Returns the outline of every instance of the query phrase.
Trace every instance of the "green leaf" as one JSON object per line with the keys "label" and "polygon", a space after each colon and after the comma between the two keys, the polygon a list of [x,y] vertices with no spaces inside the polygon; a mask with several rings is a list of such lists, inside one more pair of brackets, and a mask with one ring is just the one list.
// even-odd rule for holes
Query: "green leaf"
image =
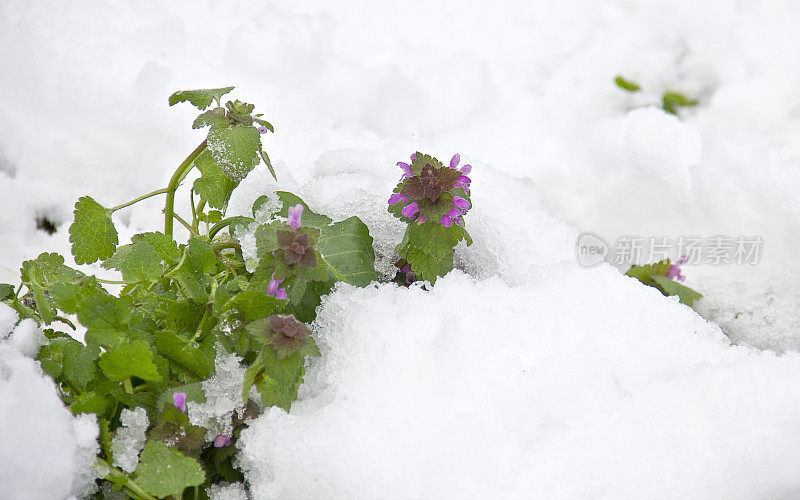
{"label": "green leaf", "polygon": [[82,298],[75,309],[80,323],[87,328],[87,341],[95,341],[102,346],[107,348],[118,344],[127,338],[129,328],[130,314],[128,308],[121,299],[104,294],[99,294]]}
{"label": "green leaf", "polygon": [[150,244],[157,252],[163,261],[169,264],[175,264],[180,260],[181,254],[176,242],[171,238],[160,232],[148,232],[135,235],[132,238],[132,243],[144,242]]}
{"label": "green leaf", "polygon": [[34,282],[30,284],[34,297],[37,310],[46,324],[52,322],[56,313],[52,305],[46,295],[43,288],[38,283]]}
{"label": "green leaf", "polygon": [[694,106],[698,104],[699,101],[688,98],[684,94],[676,92],[665,92],[662,97],[662,109],[668,113],[675,115],[677,115],[678,107],[681,106]]}
{"label": "green leaf", "polygon": [[356,215],[345,220],[322,228],[317,247],[330,271],[336,279],[358,286],[363,287],[378,279],[374,266],[374,251],[372,245],[373,240],[366,225]]}
{"label": "green leaf", "polygon": [[299,353],[280,359],[272,349],[266,348],[260,353],[264,366],[264,375],[257,377],[256,384],[264,404],[268,406],[277,406],[287,411],[291,409],[291,403],[296,399],[299,388],[303,381],[305,357]]}
{"label": "green leaf", "polygon": [[221,88],[211,89],[204,89],[181,91],[173,93],[169,98],[169,105],[171,106],[180,102],[188,101],[202,111],[210,105],[215,99],[218,103],[222,96],[230,92],[234,86]]}
{"label": "green leaf", "polygon": [[134,376],[149,381],[160,381],[162,377],[153,361],[153,353],[145,341],[138,340],[119,344],[103,353],[100,358],[98,365],[103,372],[111,381],[120,382]]}
{"label": "green leaf", "polygon": [[288,208],[299,204],[303,206],[304,210],[302,214],[302,225],[306,227],[310,226],[320,228],[330,225],[333,221],[329,217],[313,212],[303,200],[291,193],[283,191],[278,191],[277,194],[280,200],[283,204],[283,209],[277,214],[283,217],[288,217]]}
{"label": "green leaf", "polygon": [[453,269],[454,252],[450,249],[450,253],[440,258],[430,254],[425,251],[415,247],[409,247],[400,252],[400,256],[409,262],[416,276],[416,280],[426,280],[434,284],[437,278],[445,275]]}
{"label": "green leaf", "polygon": [[145,241],[139,241],[129,246],[122,247],[118,250],[117,254],[121,254],[120,258],[115,258],[116,254],[102,264],[105,268],[113,267],[120,270],[125,281],[129,283],[135,283],[145,281],[151,282],[160,279],[164,271],[161,257],[154,247]]}
{"label": "green leaf", "polygon": [[207,149],[196,158],[195,164],[203,176],[195,180],[194,185],[195,192],[212,207],[222,209],[226,207],[232,193],[239,183],[231,180],[225,173],[212,156],[212,155]]}
{"label": "green leaf", "polygon": [[260,354],[248,368],[245,373],[243,382],[242,397],[245,402],[248,401],[249,394],[252,387],[255,384],[256,380],[263,371],[264,367],[264,360]]}
{"label": "green leaf", "polygon": [[262,159],[273,177],[277,182],[277,179],[274,168],[268,155],[265,151],[264,152],[263,150],[258,153],[260,154]]}
{"label": "green leaf", "polygon": [[27,283],[36,282],[43,286],[48,286],[54,283],[72,283],[84,277],[84,274],[65,265],[63,257],[56,253],[42,253],[34,260],[23,261],[21,271],[21,277],[22,281]]}
{"label": "green leaf", "polygon": [[663,276],[652,276],[653,279],[664,294],[668,296],[678,296],[681,303],[693,308],[694,301],[700,299],[703,295],[677,282]]}
{"label": "green leaf", "polygon": [[213,368],[212,362],[208,360],[202,352],[194,342],[185,338],[181,337],[175,333],[167,330],[163,330],[155,333],[154,340],[154,344],[159,354],[167,358],[170,362],[178,364],[185,370],[191,373],[195,377],[195,381],[205,379],[211,375]]}
{"label": "green leaf", "polygon": [[89,264],[101,259],[111,257],[118,243],[118,235],[111,218],[111,210],[104,207],[88,196],[84,196],[75,204],[74,221],[69,229],[72,251],[76,264]]}
{"label": "green leaf", "polygon": [[73,414],[76,415],[83,413],[93,413],[99,415],[106,415],[114,403],[113,398],[104,393],[89,391],[79,395],[69,407]]}
{"label": "green leaf", "polygon": [[14,295],[14,288],[12,285],[5,283],[0,283],[0,302]]}
{"label": "green leaf", "polygon": [[207,147],[214,159],[230,179],[235,182],[242,180],[260,161],[259,153],[261,149],[260,134],[256,128],[251,126],[235,126],[231,127],[215,125],[211,127],[207,140]]}
{"label": "green leaf", "polygon": [[178,499],[182,498],[182,492],[187,488],[201,485],[205,480],[205,474],[201,466],[194,458],[188,457],[159,441],[150,439],[147,443],[140,455],[140,461],[136,469],[135,478],[136,483],[150,494],[162,498],[170,495]]}
{"label": "green leaf", "polygon": [[621,76],[617,76],[614,80],[615,84],[620,88],[630,92],[634,92],[638,91],[642,88],[635,83],[632,82],[625,79]]}
{"label": "green leaf", "polygon": [[92,344],[84,345],[76,341],[66,341],[64,347],[63,370],[63,378],[80,390],[84,388],[95,378],[95,368],[94,363],[98,358],[100,354],[100,350],[98,346]]}
{"label": "green leaf", "polygon": [[207,126],[220,125],[226,125],[228,122],[224,108],[220,107],[216,107],[199,115],[193,123],[192,128],[197,129]]}

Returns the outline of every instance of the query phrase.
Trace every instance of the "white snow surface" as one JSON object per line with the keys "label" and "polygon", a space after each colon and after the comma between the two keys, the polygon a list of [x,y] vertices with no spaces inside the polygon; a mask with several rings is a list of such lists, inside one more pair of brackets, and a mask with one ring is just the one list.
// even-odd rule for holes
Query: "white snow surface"
{"label": "white snow surface", "polygon": [[73,494],[80,497],[92,492],[94,477],[93,466],[99,447],[96,440],[98,433],[96,421],[93,415],[74,416],[62,403],[52,379],[43,374],[38,364],[4,343],[0,343],[0,426],[3,436],[0,442],[0,498],[19,499],[66,498]]}
{"label": "white snow surface", "polygon": [[[0,92],[7,97],[0,119],[0,282],[17,284],[20,262],[56,250],[70,261],[68,228],[75,200],[86,193],[109,207],[165,185],[173,170],[203,137],[189,128],[196,111],[185,103],[169,109],[166,98],[175,90],[237,85],[233,96],[253,103],[277,129],[262,138],[280,178],[277,185],[261,166],[242,183],[229,211],[249,214],[253,199],[276,188],[295,191],[316,210],[339,220],[357,214],[371,228],[379,272],[387,277],[403,227],[386,213],[386,200],[400,173],[394,164],[418,149],[445,160],[458,151],[473,167],[473,208],[466,221],[476,243],[457,249],[457,270],[429,292],[383,285],[362,290],[339,286],[324,304],[314,328],[324,355],[314,362],[291,415],[272,409],[243,434],[241,458],[254,498],[791,498],[800,492],[797,464],[800,274],[795,258],[800,239],[800,51],[800,4],[787,0],[636,1],[374,2],[139,1],[0,1]],[[95,428],[70,416],[35,363],[0,342],[0,429],[12,435],[0,445],[0,487],[29,498],[60,498],[85,491]],[[687,284],[701,291],[700,315],[605,266],[586,271],[575,264],[575,239],[585,230],[611,241],[620,236],[758,235],[765,239],[762,262],[755,266],[686,266]],[[161,227],[161,197],[113,214],[123,243],[134,233]],[[42,339],[0,304],[0,337],[21,328],[18,346],[33,353]],[[655,107],[663,90],[684,91],[701,102],[676,118]],[[631,96],[612,85],[618,73],[644,86],[643,92]],[[52,237],[34,226],[45,215],[59,227]],[[82,270],[117,278],[95,264]]]}

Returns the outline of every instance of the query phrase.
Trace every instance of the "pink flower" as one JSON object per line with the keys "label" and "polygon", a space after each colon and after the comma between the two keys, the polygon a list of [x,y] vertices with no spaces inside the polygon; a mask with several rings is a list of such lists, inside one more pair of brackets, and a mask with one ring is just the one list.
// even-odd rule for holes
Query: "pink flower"
{"label": "pink flower", "polygon": [[258,127],[258,132],[259,130],[260,134],[266,134],[268,131],[267,127],[263,126],[259,126],[261,127]]}
{"label": "pink flower", "polygon": [[408,197],[400,193],[396,193],[391,196],[388,201],[388,205],[393,205],[398,203],[408,201]]}
{"label": "pink flower", "polygon": [[293,207],[289,207],[288,212],[288,224],[290,228],[294,231],[298,229],[302,224],[301,218],[304,208],[303,204],[299,204]]}
{"label": "pink flower", "polygon": [[403,216],[410,218],[419,211],[419,207],[417,202],[413,202],[405,207],[401,212]]}
{"label": "pink flower", "polygon": [[452,169],[456,169],[460,161],[460,156],[457,152],[451,159],[449,166]]}
{"label": "pink flower", "polygon": [[214,447],[219,448],[230,445],[231,443],[231,436],[221,434],[216,436],[214,440]]}
{"label": "pink flower", "polygon": [[186,413],[187,410],[186,405],[186,394],[182,392],[173,393],[173,402],[175,407],[179,409],[182,413]]}
{"label": "pink flower", "polygon": [[684,264],[689,258],[685,255],[678,259],[675,263],[671,265],[665,275],[669,279],[676,279],[682,282],[686,279],[681,273],[680,265]]}
{"label": "pink flower", "polygon": [[412,173],[411,168],[409,164],[404,162],[399,162],[398,161],[397,166],[401,167],[404,173],[401,179],[408,177],[412,177]]}
{"label": "pink flower", "polygon": [[281,279],[279,280],[275,278],[275,275],[273,274],[267,288],[267,295],[280,299],[284,300],[288,299],[287,292],[286,294],[285,288],[279,288],[279,285],[285,280]]}

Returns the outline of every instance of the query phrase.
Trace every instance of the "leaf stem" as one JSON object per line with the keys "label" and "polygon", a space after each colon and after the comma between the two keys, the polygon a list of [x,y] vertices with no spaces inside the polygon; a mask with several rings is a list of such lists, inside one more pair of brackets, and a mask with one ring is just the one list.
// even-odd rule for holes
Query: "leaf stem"
{"label": "leaf stem", "polygon": [[[99,467],[109,469],[109,473],[102,478],[110,481],[115,484],[122,483],[123,488],[127,489],[133,498],[140,500],[157,500],[156,498],[148,493],[126,474],[117,468],[113,467],[104,460],[100,458],[96,458],[96,462]],[[115,480],[109,479],[112,475]]]}
{"label": "leaf stem", "polygon": [[173,212],[173,217],[177,220],[189,231],[192,236],[198,236],[198,234],[191,225],[177,214]]}
{"label": "leaf stem", "polygon": [[110,209],[112,213],[116,211],[134,204],[145,199],[161,194],[168,193],[168,188],[161,188],[163,189],[156,190],[149,193],[141,196],[131,201],[117,206]]}
{"label": "leaf stem", "polygon": [[119,280],[111,280],[103,279],[95,277],[95,279],[98,283],[113,284],[127,284],[127,282]]}
{"label": "leaf stem", "polygon": [[130,378],[126,378],[128,379],[123,380],[123,384],[125,391],[129,394],[133,394],[133,390],[132,383]]}
{"label": "leaf stem", "polygon": [[173,225],[174,205],[175,193],[180,183],[186,176],[193,166],[194,160],[207,148],[207,142],[205,139],[178,167],[171,178],[166,189],[167,196],[164,210],[165,216],[165,233],[169,238],[173,238]]}

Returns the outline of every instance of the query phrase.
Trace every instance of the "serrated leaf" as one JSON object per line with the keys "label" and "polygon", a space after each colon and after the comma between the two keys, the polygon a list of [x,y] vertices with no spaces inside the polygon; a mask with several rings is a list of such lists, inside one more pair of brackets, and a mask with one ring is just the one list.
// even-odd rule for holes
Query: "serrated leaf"
{"label": "serrated leaf", "polygon": [[116,382],[120,382],[134,376],[149,381],[159,382],[162,378],[153,360],[153,354],[146,341],[137,340],[123,343],[109,349],[101,355],[98,365],[109,380]]}
{"label": "serrated leaf", "polygon": [[188,457],[176,450],[157,440],[148,440],[140,456],[140,461],[136,469],[135,478],[136,483],[150,494],[161,498],[171,495],[175,498],[181,498],[183,491],[187,488],[201,485],[205,480],[205,474],[201,466],[194,458]]}
{"label": "serrated leaf", "polygon": [[135,235],[132,238],[132,243],[136,243],[141,241],[150,244],[158,253],[162,260],[170,264],[176,264],[179,260],[181,256],[181,252],[178,247],[176,242],[171,238],[160,232],[148,232]]}
{"label": "serrated leaf", "polygon": [[615,84],[620,88],[627,91],[632,92],[640,91],[641,87],[635,83],[632,82],[625,79],[621,76],[617,76],[614,80]]}
{"label": "serrated leaf", "polygon": [[215,99],[218,103],[222,96],[228,93],[236,87],[231,86],[222,88],[210,89],[204,89],[180,91],[174,93],[170,96],[168,101],[170,106],[186,100],[201,110],[207,109]]}
{"label": "serrated leaf", "polygon": [[434,284],[437,278],[446,274],[453,269],[454,252],[451,248],[450,253],[438,258],[421,249],[412,246],[400,251],[400,256],[410,264],[418,280],[426,280]]}
{"label": "serrated leaf", "polygon": [[192,128],[197,129],[207,126],[220,125],[226,125],[228,122],[224,108],[220,107],[216,107],[199,115],[193,123]]}
{"label": "serrated leaf", "polygon": [[122,273],[124,280],[129,283],[135,283],[145,281],[151,282],[160,279],[164,270],[161,257],[152,245],[143,241],[138,241],[130,246],[119,265],[119,269]]}
{"label": "serrated leaf", "polygon": [[196,158],[195,164],[202,176],[194,181],[194,191],[212,207],[222,209],[226,207],[232,192],[238,186],[238,182],[231,180],[225,173],[212,156],[213,155],[207,149]]}
{"label": "serrated leaf", "polygon": [[21,278],[23,282],[36,282],[43,286],[48,286],[54,283],[70,283],[78,280],[86,276],[81,272],[64,265],[65,260],[62,256],[56,253],[43,253],[33,260],[24,261],[21,268]]}
{"label": "serrated leaf", "polygon": [[372,245],[373,240],[366,225],[358,217],[354,216],[342,221],[322,228],[317,247],[327,267],[336,279],[361,287],[365,286],[377,279],[377,274],[374,268],[374,251]]}
{"label": "serrated leaf", "polygon": [[5,283],[0,283],[0,302],[14,295],[14,288],[12,285]]}
{"label": "serrated leaf", "polygon": [[165,357],[172,363],[176,363],[185,370],[190,372],[194,377],[194,381],[206,379],[212,373],[213,365],[205,356],[195,343],[188,339],[182,337],[171,331],[164,330],[155,333],[154,338],[154,345],[159,354]]}
{"label": "serrated leaf", "polygon": [[257,377],[256,384],[263,403],[268,406],[278,406],[288,412],[292,403],[297,397],[297,393],[303,380],[305,360],[304,356],[298,352],[281,360],[271,348],[266,348],[260,353],[264,366],[263,370],[266,377]]}
{"label": "serrated leaf", "polygon": [[69,229],[72,251],[76,264],[89,264],[102,259],[106,259],[112,255],[118,243],[118,235],[111,218],[111,211],[98,203],[90,197],[85,196],[76,201],[74,213],[74,221]]}
{"label": "serrated leaf", "polygon": [[207,141],[207,147],[216,162],[230,179],[235,182],[241,181],[259,162],[259,153],[261,149],[260,134],[256,128],[251,126],[231,126],[233,127],[214,125],[209,131]]}
{"label": "serrated leaf", "polygon": [[64,349],[63,372],[63,377],[74,386],[82,390],[92,381],[95,376],[95,368],[94,363],[99,357],[100,351],[98,345],[84,345],[76,341],[71,342],[66,342]]}
{"label": "serrated leaf", "polygon": [[92,340],[106,348],[116,345],[126,338],[128,333],[128,323],[131,316],[127,306],[121,299],[103,294],[99,294],[82,298],[75,309],[79,320],[88,330],[86,335],[87,341]]}

